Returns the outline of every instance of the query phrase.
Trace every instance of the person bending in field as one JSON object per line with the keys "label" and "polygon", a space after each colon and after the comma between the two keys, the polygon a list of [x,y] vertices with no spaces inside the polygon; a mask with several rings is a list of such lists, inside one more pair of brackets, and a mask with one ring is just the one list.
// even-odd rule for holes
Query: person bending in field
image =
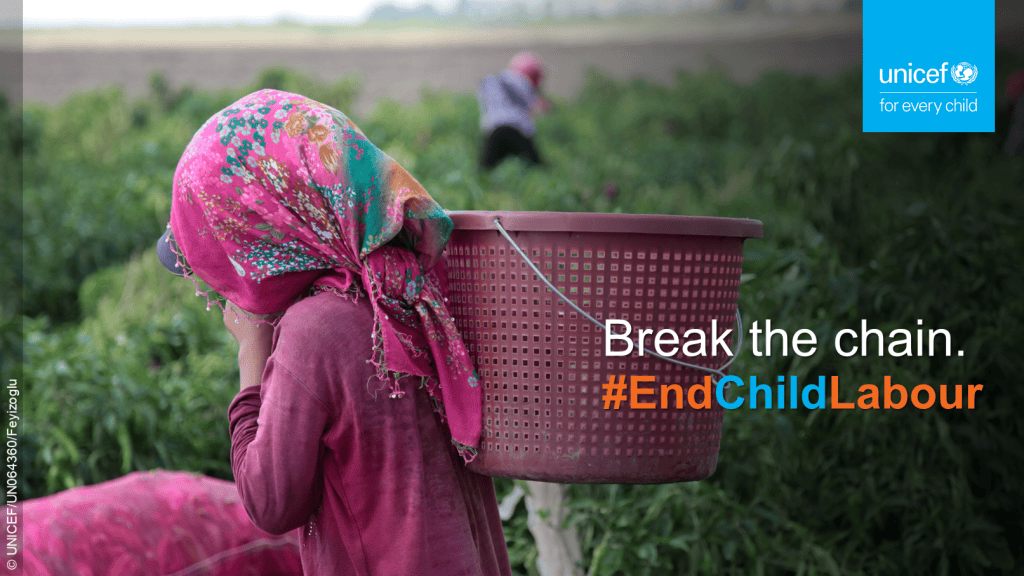
{"label": "person bending in field", "polygon": [[161,258],[171,270],[202,280],[223,299],[224,324],[239,344],[240,390],[228,408],[232,468],[243,505],[254,525],[275,535],[300,527],[301,564],[306,575],[497,576],[511,573],[492,479],[469,471],[464,464],[474,456],[481,437],[481,385],[445,301],[441,258],[453,223],[415,179],[372,144],[342,112],[295,94],[265,89],[243,98],[205,122],[186,149],[175,172],[169,229],[158,244]]}
{"label": "person bending in field", "polygon": [[544,63],[534,54],[523,52],[512,58],[506,70],[498,75],[488,76],[481,81],[478,92],[481,117],[481,125],[484,135],[480,165],[486,170],[492,169],[509,156],[518,156],[534,164],[541,164],[542,160],[533,141],[535,130],[533,115],[550,110],[550,103],[541,95],[540,90],[544,77]]}

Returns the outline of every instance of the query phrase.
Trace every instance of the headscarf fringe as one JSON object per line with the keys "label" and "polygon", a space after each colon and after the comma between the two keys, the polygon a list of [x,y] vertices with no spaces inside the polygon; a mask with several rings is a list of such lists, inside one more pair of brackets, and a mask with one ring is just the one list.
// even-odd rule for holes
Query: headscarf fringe
{"label": "headscarf fringe", "polygon": [[478,454],[478,449],[474,447],[462,444],[452,439],[452,442],[465,463],[468,464],[474,460]]}
{"label": "headscarf fringe", "polygon": [[[177,265],[182,268],[184,277],[191,281],[195,287],[195,294],[197,297],[202,296],[206,298],[206,308],[209,312],[212,306],[218,306],[223,314],[225,312],[227,300],[212,290],[209,291],[200,289],[200,281],[192,272],[185,262],[184,258],[175,245],[175,243],[168,243],[170,248],[175,255]],[[283,315],[284,314],[276,314],[258,315],[250,313],[236,306],[234,309],[243,313],[251,322],[261,324],[267,324],[276,327]]]}
{"label": "headscarf fringe", "polygon": [[354,281],[347,289],[341,290],[335,287],[314,284],[311,288],[309,294],[311,297],[325,292],[329,292],[345,300],[357,303],[359,298],[363,296],[363,295]]}

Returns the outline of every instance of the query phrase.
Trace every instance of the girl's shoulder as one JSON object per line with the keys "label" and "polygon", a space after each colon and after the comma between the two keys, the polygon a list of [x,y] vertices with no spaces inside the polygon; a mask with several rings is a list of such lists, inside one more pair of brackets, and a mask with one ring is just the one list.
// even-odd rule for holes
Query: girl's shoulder
{"label": "girl's shoulder", "polygon": [[373,315],[369,300],[364,296],[354,301],[329,292],[325,292],[305,298],[289,307],[275,329],[271,358],[294,376],[301,379],[311,393],[331,405],[346,381],[366,383],[374,372],[374,366],[367,361],[373,356]]}

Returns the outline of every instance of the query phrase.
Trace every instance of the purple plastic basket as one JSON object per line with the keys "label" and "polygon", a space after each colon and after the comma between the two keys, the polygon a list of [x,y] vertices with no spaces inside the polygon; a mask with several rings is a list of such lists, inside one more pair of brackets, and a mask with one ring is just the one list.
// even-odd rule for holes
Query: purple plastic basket
{"label": "purple plastic basket", "polygon": [[[603,332],[551,291],[539,278],[500,231],[495,220],[562,294],[597,320],[626,319],[637,329],[672,329],[681,335],[693,327],[710,334],[712,319],[723,329],[734,327],[745,238],[762,238],[762,224],[756,220],[674,216],[575,213],[451,212],[455,228],[447,249],[450,307],[484,384],[483,435],[480,451],[469,468],[493,476],[566,483],[661,483],[700,480],[712,474],[717,464],[724,409],[713,399],[711,409],[674,408],[636,409],[625,403],[617,410],[604,410],[602,385],[616,375],[654,375],[657,386],[677,383],[685,395],[691,385],[702,382],[706,372],[676,365],[652,356],[605,357]],[[684,359],[691,363],[716,370],[729,360],[724,355]]]}

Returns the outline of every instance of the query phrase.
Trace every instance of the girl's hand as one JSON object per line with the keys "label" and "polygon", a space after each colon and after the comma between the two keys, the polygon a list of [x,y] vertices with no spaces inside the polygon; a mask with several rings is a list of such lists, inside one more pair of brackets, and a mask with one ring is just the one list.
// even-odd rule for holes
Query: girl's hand
{"label": "girl's hand", "polygon": [[228,303],[224,308],[224,324],[239,344],[239,361],[241,388],[260,384],[267,360],[272,350],[272,343],[274,327],[269,324],[252,320],[248,314],[239,310],[235,305]]}
{"label": "girl's hand", "polygon": [[[225,326],[240,345],[247,343],[265,340],[269,342],[273,335],[273,326],[267,323],[254,321],[250,315],[228,302],[224,307],[224,313],[223,317]],[[262,319],[266,317],[256,317]]]}

